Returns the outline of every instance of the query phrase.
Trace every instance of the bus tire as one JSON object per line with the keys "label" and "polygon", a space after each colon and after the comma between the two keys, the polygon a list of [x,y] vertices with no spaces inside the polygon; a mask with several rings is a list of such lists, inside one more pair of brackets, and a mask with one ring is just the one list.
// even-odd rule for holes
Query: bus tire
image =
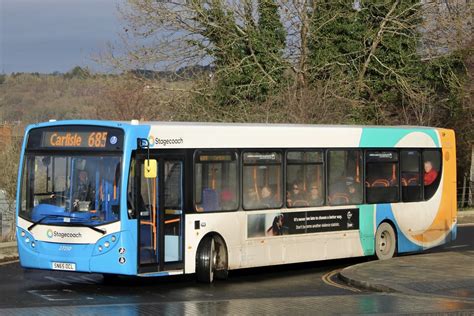
{"label": "bus tire", "polygon": [[211,236],[205,236],[201,242],[198,248],[196,259],[196,274],[198,282],[208,283],[212,283],[214,279],[215,268],[217,259],[217,254],[215,246],[215,239]]}
{"label": "bus tire", "polygon": [[396,252],[397,244],[397,240],[395,232],[392,226],[386,222],[382,222],[377,229],[375,237],[375,251],[376,255],[379,260],[386,260],[391,258],[395,256]]}

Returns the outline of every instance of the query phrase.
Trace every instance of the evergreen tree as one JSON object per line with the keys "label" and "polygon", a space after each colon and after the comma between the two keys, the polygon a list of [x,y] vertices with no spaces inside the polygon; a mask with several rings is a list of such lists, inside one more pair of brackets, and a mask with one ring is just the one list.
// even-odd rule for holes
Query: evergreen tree
{"label": "evergreen tree", "polygon": [[226,11],[221,1],[214,0],[201,6],[200,14],[195,18],[205,26],[202,35],[211,42],[207,51],[214,60],[214,83],[211,87],[213,96],[220,105],[230,105],[244,102],[263,101],[282,82],[284,71],[283,51],[285,47],[286,34],[278,12],[278,5],[273,0],[259,0],[257,9],[258,21],[254,21],[252,5],[248,2],[247,13],[242,24],[238,23],[232,12]]}
{"label": "evergreen tree", "polygon": [[[354,85],[354,97],[359,98],[372,104],[376,102],[391,105],[402,104],[420,96],[422,89],[419,83],[425,66],[422,62],[417,50],[420,36],[418,29],[420,22],[420,4],[418,0],[396,1],[386,1],[382,0],[360,1],[360,8],[354,9],[354,0],[340,0],[336,2],[324,0],[315,8],[312,30],[311,44],[312,52],[310,60],[313,79],[324,79],[334,75],[346,76],[350,84]],[[374,122],[376,114],[369,105],[361,115],[356,115],[358,120]]]}

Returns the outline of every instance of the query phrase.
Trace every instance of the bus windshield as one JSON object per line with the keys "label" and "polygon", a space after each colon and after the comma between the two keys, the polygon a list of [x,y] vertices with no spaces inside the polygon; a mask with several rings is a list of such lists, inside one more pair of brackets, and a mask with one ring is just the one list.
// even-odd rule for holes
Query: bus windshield
{"label": "bus windshield", "polygon": [[96,156],[80,155],[44,154],[26,154],[25,159],[22,184],[20,216],[27,220],[49,224],[71,225],[78,224],[96,226],[119,220],[119,201],[121,166],[121,157],[117,155]]}

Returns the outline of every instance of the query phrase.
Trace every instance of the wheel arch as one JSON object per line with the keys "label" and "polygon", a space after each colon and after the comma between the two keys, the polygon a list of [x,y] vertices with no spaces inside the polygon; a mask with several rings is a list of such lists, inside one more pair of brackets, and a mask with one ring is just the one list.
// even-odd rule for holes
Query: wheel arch
{"label": "wheel arch", "polygon": [[205,240],[208,236],[214,239],[219,245],[223,247],[221,251],[220,249],[219,252],[224,251],[226,256],[225,266],[222,268],[227,269],[228,269],[229,263],[229,256],[227,244],[223,236],[219,233],[215,231],[210,231],[203,235],[199,241],[198,245],[196,249],[195,255],[196,259],[197,257],[204,239]]}

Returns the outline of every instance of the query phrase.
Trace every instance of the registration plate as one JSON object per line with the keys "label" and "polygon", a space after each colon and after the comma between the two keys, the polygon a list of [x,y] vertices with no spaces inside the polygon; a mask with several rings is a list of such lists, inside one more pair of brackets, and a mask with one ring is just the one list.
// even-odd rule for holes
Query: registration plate
{"label": "registration plate", "polygon": [[76,271],[76,264],[74,263],[53,262],[52,262],[52,269],[57,270],[74,271]]}

